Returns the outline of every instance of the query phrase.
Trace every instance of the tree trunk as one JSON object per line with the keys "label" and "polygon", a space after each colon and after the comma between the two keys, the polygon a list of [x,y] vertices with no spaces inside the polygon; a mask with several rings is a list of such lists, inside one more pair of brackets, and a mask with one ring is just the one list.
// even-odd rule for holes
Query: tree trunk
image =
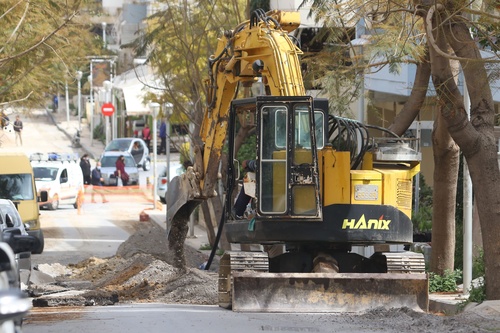
{"label": "tree trunk", "polygon": [[482,59],[475,43],[472,39],[466,25],[460,22],[453,22],[446,31],[448,41],[458,57],[473,60],[467,61],[461,61],[468,90],[470,94],[471,104],[470,122],[466,124],[459,122],[449,130],[461,148],[468,164],[474,190],[474,196],[478,210],[482,232],[486,273],[485,279],[486,287],[486,296],[488,300],[500,299],[500,249],[498,238],[500,234],[500,177],[498,162],[496,142],[494,134],[494,115],[493,100],[486,70],[483,62],[473,59]]}
{"label": "tree trunk", "polygon": [[435,118],[433,133],[434,175],[433,200],[432,235],[432,253],[430,265],[430,270],[437,274],[443,275],[446,270],[454,271],[455,233],[455,209],[459,162],[459,149],[450,136],[446,127],[446,123],[439,113]]}
{"label": "tree trunk", "polygon": [[428,86],[431,73],[431,66],[429,62],[429,54],[427,51],[426,56],[417,66],[414,82],[411,93],[402,110],[395,118],[392,124],[390,125],[389,130],[401,136],[406,132],[419,113],[424,102],[428,90]]}
{"label": "tree trunk", "polygon": [[439,54],[435,49],[447,50],[448,46],[442,30],[438,29],[433,31],[432,27],[438,27],[435,17],[433,20],[427,20],[427,28],[431,38],[428,38],[431,66],[432,79],[436,90],[439,104],[439,114],[436,116],[433,133],[434,173],[433,202],[432,237],[432,252],[430,270],[442,276],[446,270],[454,271],[455,233],[455,207],[459,165],[459,148],[451,137],[447,129],[451,115],[456,114],[456,110],[460,109],[461,104],[461,96],[455,83],[448,59]]}

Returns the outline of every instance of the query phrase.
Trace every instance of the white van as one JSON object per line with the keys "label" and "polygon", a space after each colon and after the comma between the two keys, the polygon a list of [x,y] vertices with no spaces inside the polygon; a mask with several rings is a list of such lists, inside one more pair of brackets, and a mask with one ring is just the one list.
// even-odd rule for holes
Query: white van
{"label": "white van", "polygon": [[74,209],[79,207],[77,202],[79,193],[84,191],[84,183],[83,174],[78,161],[78,154],[62,154],[54,153],[44,154],[38,153],[30,156],[31,165],[33,169],[38,196],[47,200],[39,202],[40,207],[52,210],[58,209],[59,205],[73,205]]}

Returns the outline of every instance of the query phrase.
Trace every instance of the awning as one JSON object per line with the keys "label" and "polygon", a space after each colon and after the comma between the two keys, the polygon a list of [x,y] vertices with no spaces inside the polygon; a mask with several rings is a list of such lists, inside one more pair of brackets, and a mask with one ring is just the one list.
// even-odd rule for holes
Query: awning
{"label": "awning", "polygon": [[151,111],[148,106],[149,102],[144,100],[144,97],[149,93],[158,93],[160,88],[156,89],[152,88],[158,85],[150,67],[146,65],[141,65],[116,77],[113,83],[113,89],[116,96],[125,102],[125,112],[127,116],[138,116],[151,114]]}
{"label": "awning", "polygon": [[121,87],[122,92],[125,103],[125,107],[127,116],[134,116],[147,115],[151,113],[151,111],[147,105],[143,104],[144,96],[146,95],[146,91],[143,90],[144,86],[143,84],[137,84],[128,86]]}

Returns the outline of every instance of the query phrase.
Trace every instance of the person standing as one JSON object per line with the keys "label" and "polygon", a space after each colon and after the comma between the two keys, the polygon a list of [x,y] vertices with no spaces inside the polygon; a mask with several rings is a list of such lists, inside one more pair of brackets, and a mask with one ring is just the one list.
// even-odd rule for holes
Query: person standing
{"label": "person standing", "polygon": [[148,124],[146,123],[144,128],[142,131],[142,137],[145,142],[148,149],[150,149],[151,133],[150,129]]}
{"label": "person standing", "polygon": [[[21,133],[23,129],[23,123],[19,115],[17,115],[13,125],[15,133],[15,137],[16,145],[23,145],[22,141],[22,137]],[[19,140],[19,144],[18,142]]]}
{"label": "person standing", "polygon": [[[245,188],[243,185],[233,207],[233,218],[238,219],[243,219],[244,214],[248,203],[249,203],[252,198],[250,195],[245,192]],[[242,163],[242,167],[245,171],[250,172],[256,172],[257,165],[256,160],[244,160]]]}
{"label": "person standing", "polygon": [[80,165],[84,179],[84,185],[90,185],[91,183],[91,167],[90,162],[88,158],[88,154],[84,154],[81,159],[80,164]]}
{"label": "person standing", "polygon": [[55,95],[53,97],[53,104],[54,108],[53,112],[57,112],[58,110],[58,97],[59,96]]}
{"label": "person standing", "polygon": [[123,155],[120,155],[116,161],[115,165],[116,169],[115,174],[117,178],[117,186],[120,186],[120,180],[122,186],[126,186],[127,185],[129,180],[129,176],[127,172],[125,170],[125,159]]}
{"label": "person standing", "polygon": [[166,155],[166,124],[164,119],[163,118],[160,125],[159,134],[161,142],[159,154],[162,154],[164,151]]}
{"label": "person standing", "polygon": [[103,179],[100,168],[101,168],[101,162],[97,161],[96,166],[92,171],[91,178],[92,187],[91,198],[91,202],[95,204],[94,196],[96,193],[101,195],[101,198],[103,203],[107,203],[108,201],[106,199],[102,189],[104,179]]}

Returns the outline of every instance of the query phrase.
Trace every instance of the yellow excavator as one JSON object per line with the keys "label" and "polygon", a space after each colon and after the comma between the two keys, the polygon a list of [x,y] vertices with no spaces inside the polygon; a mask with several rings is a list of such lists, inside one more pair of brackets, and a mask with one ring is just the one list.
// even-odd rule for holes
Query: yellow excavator
{"label": "yellow excavator", "polygon": [[[419,172],[421,156],[416,141],[400,137],[380,128],[363,125],[356,121],[329,115],[327,99],[306,96],[299,57],[303,53],[288,35],[300,25],[299,13],[293,12],[255,10],[247,21],[228,31],[219,39],[216,53],[209,58],[208,102],[200,134],[204,144],[197,152],[193,166],[170,182],[166,196],[167,206],[167,231],[170,242],[185,239],[189,215],[199,203],[216,195],[222,151],[227,148],[228,162],[225,183],[225,203],[217,237],[223,232],[234,248],[222,256],[219,269],[219,305],[237,311],[262,312],[356,312],[379,307],[407,307],[418,310],[428,311],[428,282],[423,255],[403,250],[405,245],[412,243],[413,229],[411,218],[413,178]],[[241,171],[234,145],[239,128],[251,126],[255,129],[255,154],[256,168],[244,185],[253,198],[243,219],[237,218],[231,212]],[[256,82],[262,85],[262,94],[237,99],[240,87],[248,91]],[[381,131],[380,139],[370,134],[377,131]]]}

